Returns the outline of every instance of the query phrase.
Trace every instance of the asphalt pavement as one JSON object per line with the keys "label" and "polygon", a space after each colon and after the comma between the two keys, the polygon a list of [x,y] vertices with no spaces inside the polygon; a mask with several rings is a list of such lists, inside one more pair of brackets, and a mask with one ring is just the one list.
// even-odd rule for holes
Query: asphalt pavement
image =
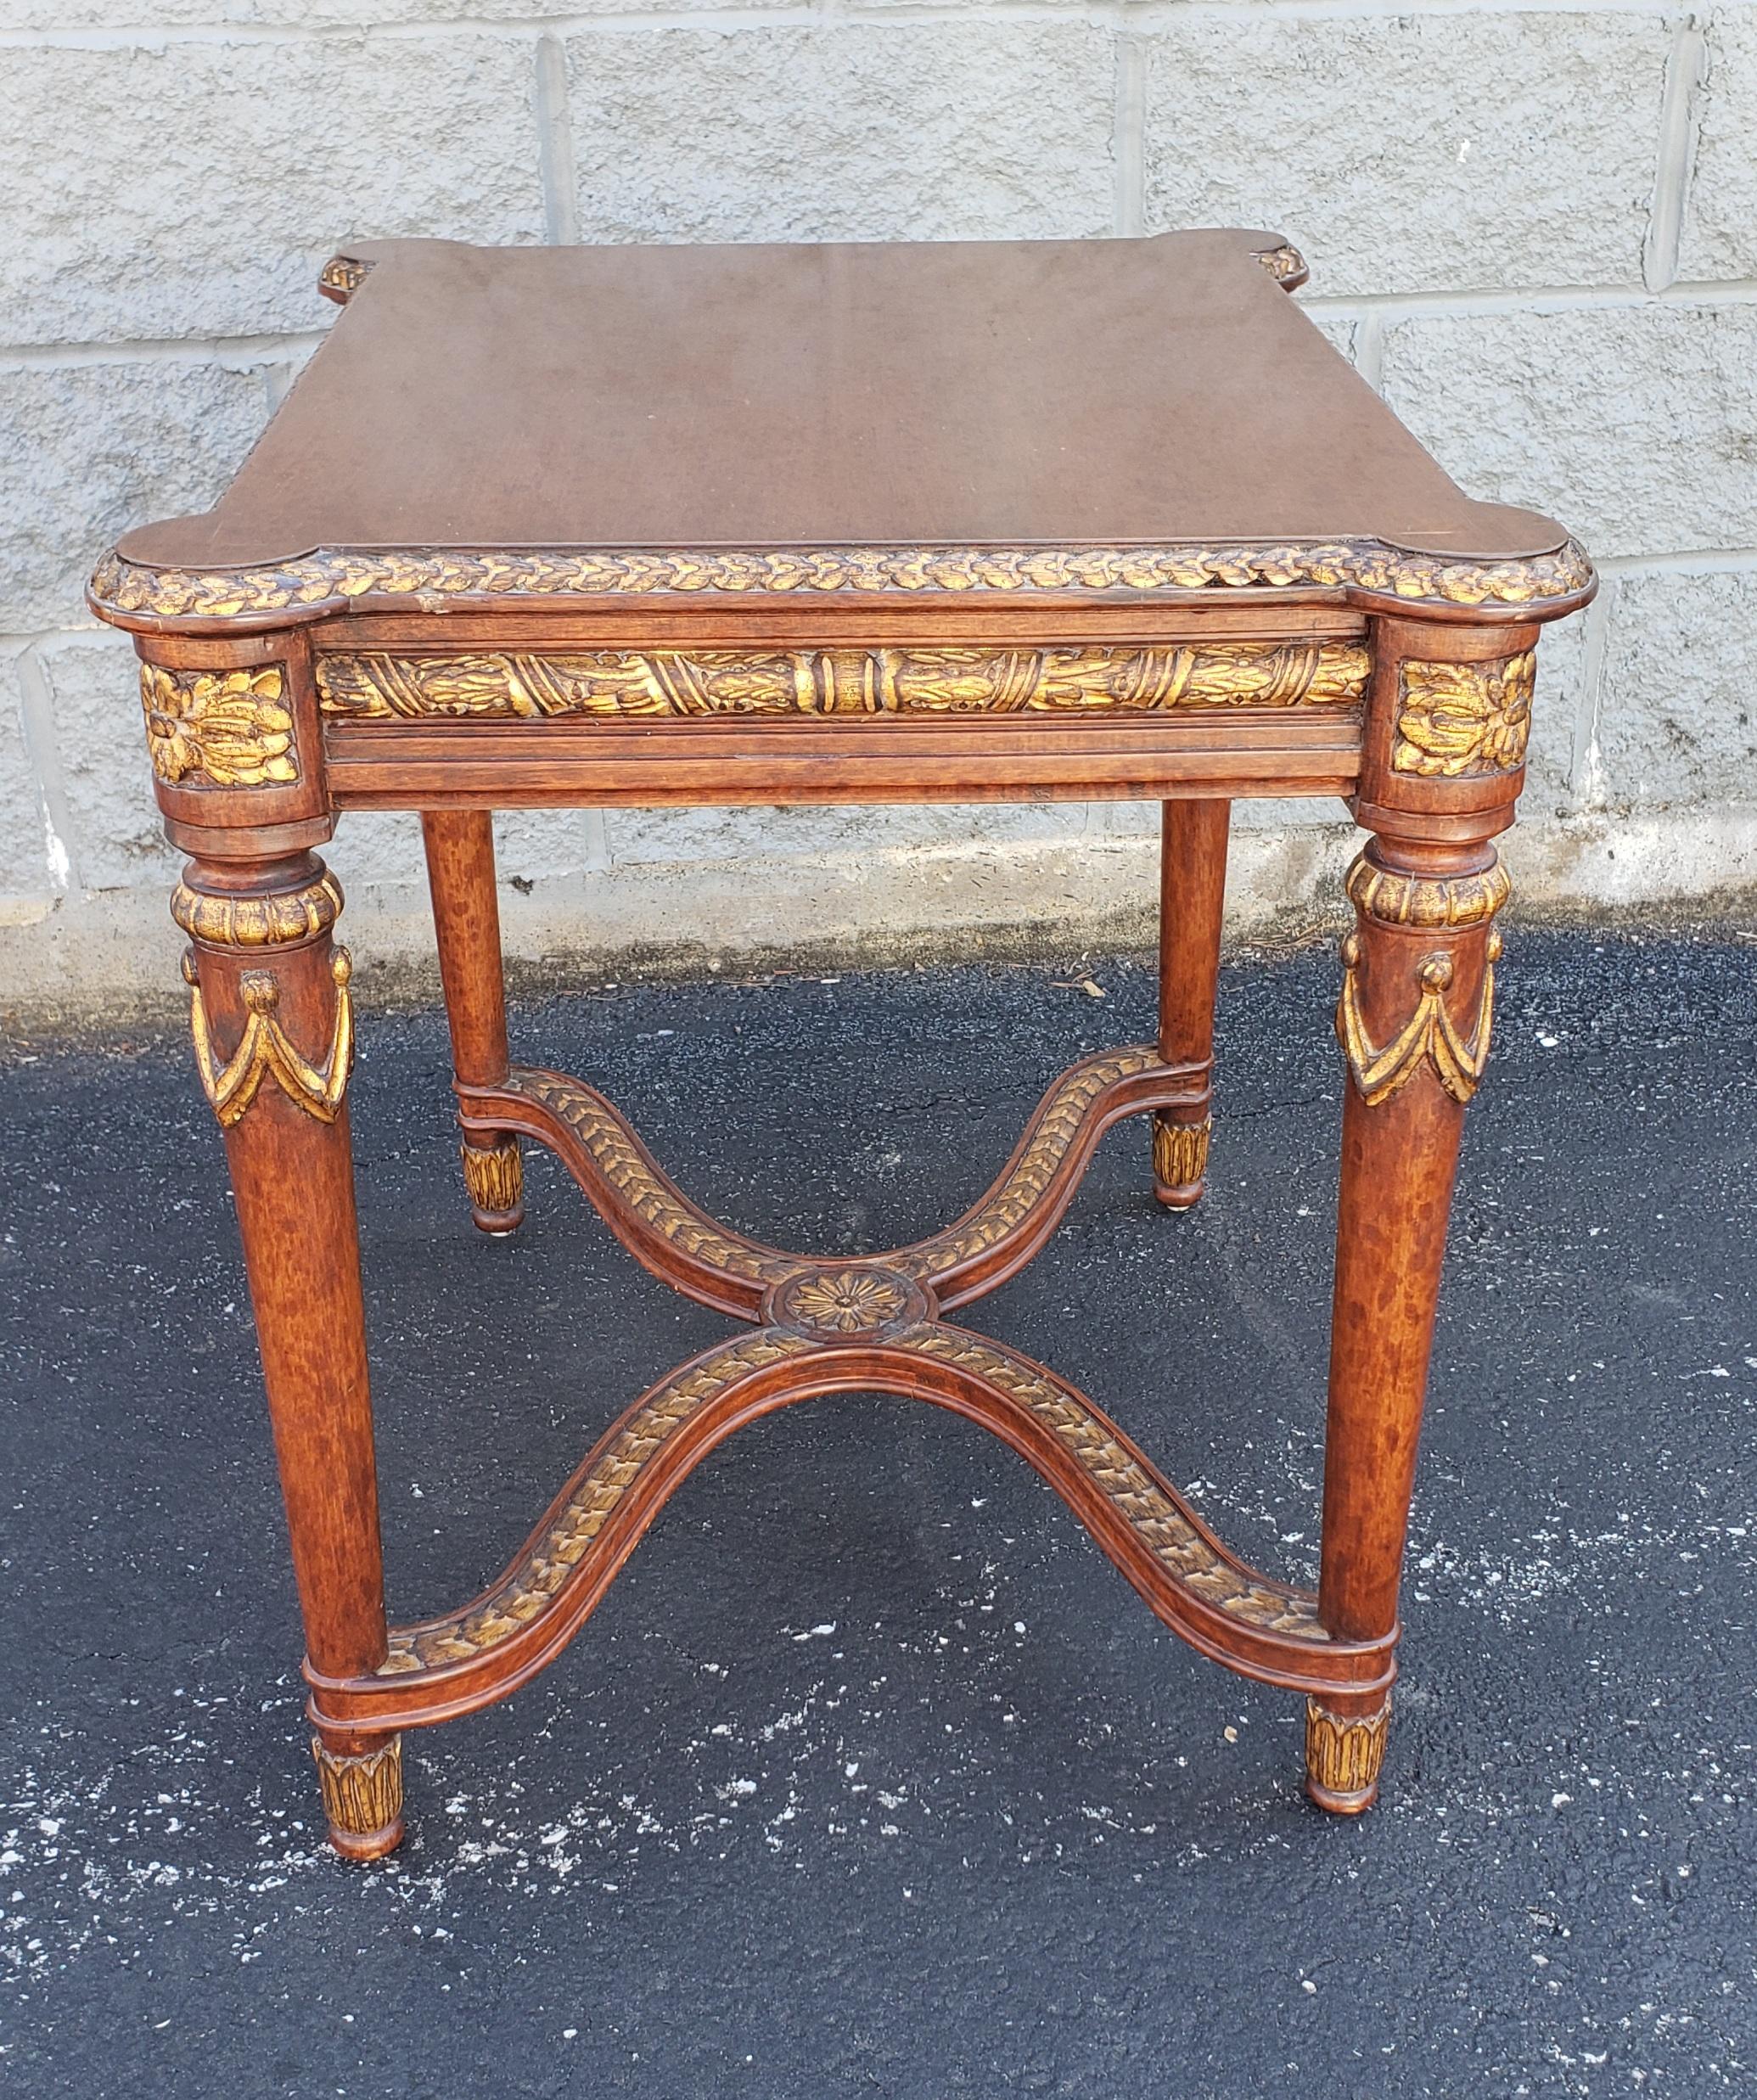
{"label": "asphalt pavement", "polygon": [[[812,1403],[745,1430],[688,1480],[562,1660],[504,1706],[408,1741],[409,1841],[380,1867],[345,1867],[322,1843],[300,1701],[297,1622],[222,1151],[181,1033],[14,1053],[0,1072],[0,2094],[160,2100],[618,2094],[656,2100],[1063,2096],[1748,2094],[1757,2090],[1757,944],[1524,929],[1510,935],[1494,1063],[1468,1123],[1406,1584],[1404,1670],[1379,1809],[1344,1822],[1302,1800],[1300,1701],[1229,1676],[1159,1626],[1036,1477],[985,1434],[928,1407],[875,1395]],[[661,1159],[708,1208],[780,1244],[852,1254],[929,1231],[979,1193],[1047,1080],[1076,1055],[1151,1035],[1153,974],[1144,958],[1064,957],[1047,963],[592,989],[517,1007],[519,1053],[590,1077],[627,1108]],[[1058,1238],[1022,1277],[960,1317],[1052,1362],[1124,1423],[1238,1549],[1301,1581],[1315,1577],[1340,1063],[1328,1026],[1338,971],[1332,946],[1226,968],[1211,1193],[1182,1218],[1153,1204],[1144,1122],[1111,1133]],[[400,1619],[449,1607],[497,1570],[587,1446],[643,1386],[729,1327],[639,1273],[547,1158],[530,1159],[527,1225],[503,1244],[474,1232],[457,1180],[441,1017],[376,1014],[364,971],[354,1112],[390,1592]]]}

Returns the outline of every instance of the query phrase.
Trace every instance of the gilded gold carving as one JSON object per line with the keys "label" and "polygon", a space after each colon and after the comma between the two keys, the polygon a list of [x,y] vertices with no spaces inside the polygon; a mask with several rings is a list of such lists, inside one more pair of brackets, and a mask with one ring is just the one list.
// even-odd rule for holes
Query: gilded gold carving
{"label": "gilded gold carving", "polygon": [[353,1030],[349,982],[351,964],[346,949],[337,946],[330,960],[336,998],[331,1042],[325,1064],[314,1067],[292,1046],[278,1018],[280,987],[271,972],[252,970],[241,973],[239,982],[246,1013],[245,1025],[236,1050],[222,1066],[216,1057],[193,951],[185,953],[182,973],[191,990],[191,1027],[201,1083],[222,1127],[232,1127],[247,1112],[265,1080],[272,1077],[289,1098],[321,1122],[332,1123],[339,1113],[353,1060]]}
{"label": "gilded gold carving", "polygon": [[519,1210],[522,1204],[522,1160],[518,1138],[513,1137],[491,1148],[480,1147],[465,1139],[460,1147],[466,1190],[473,1207],[484,1213],[503,1216]]}
{"label": "gilded gold carving", "polygon": [[[658,1173],[621,1114],[592,1090],[561,1074],[515,1068],[506,1083],[507,1090],[543,1105],[579,1138],[592,1161],[610,1186],[650,1227],[684,1251],[728,1275],[759,1283],[785,1284],[799,1272],[800,1257],[766,1248],[730,1232],[696,1209]],[[1021,1227],[1047,1193],[1095,1104],[1119,1081],[1164,1068],[1155,1047],[1142,1045],[1091,1059],[1063,1075],[1052,1089],[1033,1121],[1028,1143],[992,1192],[966,1217],[925,1240],[871,1259],[912,1280],[929,1281],[997,1245]]]}
{"label": "gilded gold carving", "polygon": [[1511,891],[1511,879],[1498,858],[1480,872],[1441,876],[1412,874],[1381,868],[1363,854],[1352,864],[1346,882],[1347,894],[1362,912],[1385,924],[1423,928],[1459,929],[1479,924],[1493,917],[1507,901]]}
{"label": "gilded gold carving", "polygon": [[1284,244],[1274,249],[1257,251],[1257,261],[1283,287],[1294,289],[1305,283],[1309,274],[1305,261],[1299,250],[1291,244]]}
{"label": "gilded gold carving", "polygon": [[140,682],[150,757],[155,774],[171,784],[199,778],[222,787],[287,783],[298,779],[291,715],[284,703],[284,672],[279,665],[219,671],[182,671],[142,663]]}
{"label": "gilded gold carving", "polygon": [[1377,1713],[1363,1717],[1342,1717],[1328,1712],[1316,1698],[1307,1697],[1306,1759],[1308,1776],[1313,1786],[1326,1794],[1344,1796],[1367,1794],[1377,1785],[1385,1750],[1390,1704],[1389,1698]]}
{"label": "gilded gold carving", "polygon": [[591,1089],[559,1074],[522,1069],[511,1074],[507,1088],[543,1104],[574,1132],[605,1180],[649,1227],[684,1251],[733,1276],[771,1284],[784,1280],[798,1266],[794,1257],[761,1248],[727,1232],[692,1206],[657,1175],[624,1118]]}
{"label": "gilded gold carving", "polygon": [[1317,1618],[1316,1598],[1251,1576],[1226,1559],[1132,1453],[1095,1420],[1087,1406],[1041,1370],[982,1338],[935,1326],[902,1336],[893,1345],[957,1365],[1017,1400],[1048,1428],[1180,1586],[1217,1610],[1249,1625],[1317,1642],[1328,1637]]}
{"label": "gilded gold carving", "polygon": [[[475,1659],[542,1615],[561,1592],[646,1466],[679,1429],[735,1381],[774,1363],[821,1350],[823,1345],[784,1329],[762,1328],[675,1375],[644,1400],[591,1467],[536,1547],[505,1581],[466,1611],[424,1626],[393,1630],[381,1676],[396,1676]],[[1087,1407],[1040,1369],[981,1338],[950,1328],[921,1327],[887,1338],[886,1347],[913,1350],[975,1375],[1026,1407],[1047,1425],[1174,1580],[1197,1597],[1245,1624],[1315,1643],[1327,1640],[1313,1597],[1253,1577],[1226,1560],[1134,1455],[1097,1423]]]}
{"label": "gilded gold carving", "polygon": [[1190,1188],[1200,1182],[1205,1175],[1211,1132],[1211,1119],[1205,1118],[1198,1123],[1179,1122],[1162,1112],[1154,1118],[1153,1138],[1154,1171],[1157,1181],[1168,1188]]}
{"label": "gilded gold carving", "polygon": [[171,910],[175,922],[188,935],[211,946],[253,947],[290,944],[324,932],[336,922],[343,901],[339,883],[327,869],[317,879],[300,888],[262,896],[236,896],[193,890],[180,880],[172,892]]}
{"label": "gilded gold carving", "polygon": [[1571,541],[1552,553],[1493,561],[1421,554],[1363,540],[1276,545],[991,548],[944,547],[578,553],[413,551],[390,553],[323,550],[279,565],[226,570],[158,569],[108,557],[93,576],[88,596],[104,615],[212,618],[326,605],[375,597],[406,598],[894,593],[1144,593],[1268,587],[1351,588],[1381,597],[1467,605],[1539,604],[1585,592],[1594,574],[1581,549]]}
{"label": "gilded gold carving", "polygon": [[311,1738],[326,1817],[334,1829],[361,1838],[372,1836],[397,1822],[403,1806],[401,1735],[394,1736],[371,1751],[358,1755],[333,1754],[316,1734]]}
{"label": "gilded gold carving", "polygon": [[840,1334],[869,1334],[897,1317],[912,1303],[909,1291],[901,1281],[870,1268],[852,1267],[809,1273],[789,1282],[778,1294],[777,1316],[810,1328]]}
{"label": "gilded gold carving", "polygon": [[649,1462],[669,1438],[730,1384],[751,1373],[810,1350],[816,1345],[804,1336],[762,1329],[741,1339],[662,1384],[637,1408],[582,1479],[535,1551],[502,1582],[465,1613],[423,1626],[393,1631],[380,1675],[396,1675],[474,1659],[516,1632],[547,1609]]}
{"label": "gilded gold carving", "polygon": [[339,254],[330,258],[319,272],[318,289],[340,304],[345,304],[361,286],[373,267],[372,262]]}
{"label": "gilded gold carving", "polygon": [[887,1257],[891,1266],[912,1277],[940,1277],[963,1261],[986,1251],[1014,1232],[1038,1204],[1078,1136],[1083,1121],[1097,1098],[1120,1080],[1159,1068],[1162,1063],[1155,1047],[1137,1047],[1089,1061],[1065,1075],[1045,1102],[1026,1147],[995,1189],[967,1218],[929,1238]]}
{"label": "gilded gold carving", "polygon": [[1408,774],[1451,778],[1512,772],[1523,764],[1529,733],[1535,672],[1535,652],[1530,650],[1493,664],[1405,660],[1400,669],[1400,700],[1392,761],[1393,770]]}
{"label": "gilded gold carving", "polygon": [[1361,702],[1371,667],[1367,649],[1354,642],[1297,643],[1247,642],[1162,648],[941,649],[592,651],[553,655],[494,653],[452,657],[341,654],[318,657],[316,675],[323,711],[346,718],[611,716],[1151,711],[1180,707],[1344,705]]}
{"label": "gilded gold carving", "polygon": [[1473,1097],[1486,1068],[1492,1025],[1495,965],[1502,952],[1501,935],[1491,930],[1487,938],[1477,1016],[1468,1041],[1460,1035],[1445,1002],[1455,969],[1451,956],[1440,951],[1422,957],[1417,973],[1420,991],[1416,1010],[1394,1042],[1381,1048],[1373,1045],[1360,1007],[1357,979],[1361,954],[1360,935],[1350,932],[1342,945],[1345,975],[1335,1025],[1356,1084],[1368,1104],[1377,1106],[1401,1090],[1426,1064],[1453,1100],[1467,1104]]}

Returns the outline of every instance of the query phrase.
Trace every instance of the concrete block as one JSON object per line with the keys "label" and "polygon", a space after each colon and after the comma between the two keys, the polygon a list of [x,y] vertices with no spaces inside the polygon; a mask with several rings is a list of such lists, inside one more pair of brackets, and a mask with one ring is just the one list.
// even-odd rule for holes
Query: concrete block
{"label": "concrete block", "polygon": [[1316,18],[1272,9],[1174,10],[1141,38],[1147,54],[1144,115],[1145,216],[1149,228],[1221,224],[1281,229],[1305,251],[1320,295],[1566,284],[1638,284],[1655,164],[1669,31],[1657,8],[1649,14],[1499,11],[1479,8]]}
{"label": "concrete block", "polygon": [[1586,692],[1588,620],[1599,615],[1586,613],[1545,627],[1540,640],[1525,785],[1519,806],[1522,823],[1571,811],[1579,800],[1574,777],[1576,730],[1588,701]]}
{"label": "concrete block", "polygon": [[1321,309],[1312,312],[1311,317],[1315,324],[1333,347],[1351,363],[1356,362],[1360,324],[1356,317],[1346,313],[1330,312]]}
{"label": "concrete block", "polygon": [[0,924],[11,924],[20,912],[34,918],[57,887],[51,870],[45,811],[23,732],[22,651],[0,659]]}
{"label": "concrete block", "polygon": [[1757,570],[1743,569],[1721,573],[1638,572],[1617,578],[1611,598],[1594,758],[1593,800],[1614,811],[1696,802],[1757,804]]}
{"label": "concrete block", "polygon": [[1109,231],[1114,216],[1112,45],[1106,31],[1080,23],[970,22],[930,25],[849,22],[839,26],[587,33],[568,40],[571,126],[583,239],[757,240],[1084,235]]}
{"label": "concrete block", "polygon": [[316,295],[315,274],[334,247],[352,236],[407,233],[508,242],[540,239],[542,229],[530,39],[469,34],[375,39],[349,36],[9,49],[0,96],[0,185],[23,237],[0,245],[3,340],[24,344],[245,334],[322,327],[332,311]]}
{"label": "concrete block", "polygon": [[1757,130],[1757,14],[1749,5],[1716,8],[1708,27],[1706,75],[1698,102],[1698,128],[1680,242],[1679,275],[1686,280],[1757,276],[1757,160],[1751,144]]}
{"label": "concrete block", "polygon": [[1422,315],[1386,327],[1382,390],[1392,407],[1472,495],[1525,505],[1558,518],[1599,557],[1757,547],[1757,306],[1678,302],[1530,311]]}
{"label": "concrete block", "polygon": [[138,660],[127,637],[109,631],[53,637],[34,652],[49,699],[62,799],[67,814],[72,884],[83,892],[141,887],[160,890],[167,901],[182,858],[166,841],[152,789],[139,695]]}
{"label": "concrete block", "polygon": [[999,804],[784,808],[745,807],[661,810],[627,809],[605,811],[605,829],[609,863],[618,869],[645,863],[744,862],[772,864],[827,854],[867,855],[915,848],[924,852],[1077,838],[1086,834],[1092,819],[1087,804],[1069,803],[1022,806]]}
{"label": "concrete block", "polygon": [[[527,884],[581,873],[602,865],[601,820],[595,811],[515,811],[498,816],[496,824],[497,872],[502,884]],[[418,816],[411,811],[358,811],[345,813],[323,856],[349,892],[362,891],[368,886],[410,885],[425,893],[426,873]]]}
{"label": "concrete block", "polygon": [[356,811],[345,813],[340,820],[333,839],[319,851],[340,880],[345,896],[356,896],[368,885],[424,885],[425,875],[418,815],[405,811]]}
{"label": "concrete block", "polygon": [[121,533],[137,524],[206,508],[224,486],[267,419],[267,400],[261,373],[206,362],[154,359],[124,362],[14,368],[0,374],[0,632],[71,628],[87,621],[81,593],[93,567]]}
{"label": "concrete block", "polygon": [[[69,31],[93,29],[113,32],[121,11],[115,0],[8,0],[0,14],[0,26],[10,31]],[[129,27],[149,36],[157,30],[211,22],[221,10],[212,0],[132,0],[126,12]]]}

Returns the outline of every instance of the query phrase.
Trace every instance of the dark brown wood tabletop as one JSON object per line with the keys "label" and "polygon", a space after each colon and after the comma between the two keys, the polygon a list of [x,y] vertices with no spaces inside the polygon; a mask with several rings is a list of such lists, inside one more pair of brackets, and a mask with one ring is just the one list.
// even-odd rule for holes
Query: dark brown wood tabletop
{"label": "dark brown wood tabletop", "polygon": [[1545,519],[1464,497],[1294,302],[1277,295],[1276,234],[1221,231],[1125,240],[923,244],[486,249],[438,240],[366,243],[348,250],[362,273],[345,312],[214,512],[132,532],[120,550],[132,562],[200,567],[278,563],[321,547],[474,549],[1112,545],[1374,539],[1412,550],[1502,559],[1553,552],[1565,536]]}

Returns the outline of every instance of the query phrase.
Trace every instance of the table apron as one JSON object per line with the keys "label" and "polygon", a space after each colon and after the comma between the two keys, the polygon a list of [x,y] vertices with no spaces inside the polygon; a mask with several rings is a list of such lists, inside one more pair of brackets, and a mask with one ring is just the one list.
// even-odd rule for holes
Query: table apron
{"label": "table apron", "polygon": [[850,804],[1351,795],[1359,774],[1361,723],[1354,710],[1103,720],[775,722],[737,725],[698,721],[629,726],[592,721],[506,724],[466,721],[326,724],[328,791],[335,807]]}

